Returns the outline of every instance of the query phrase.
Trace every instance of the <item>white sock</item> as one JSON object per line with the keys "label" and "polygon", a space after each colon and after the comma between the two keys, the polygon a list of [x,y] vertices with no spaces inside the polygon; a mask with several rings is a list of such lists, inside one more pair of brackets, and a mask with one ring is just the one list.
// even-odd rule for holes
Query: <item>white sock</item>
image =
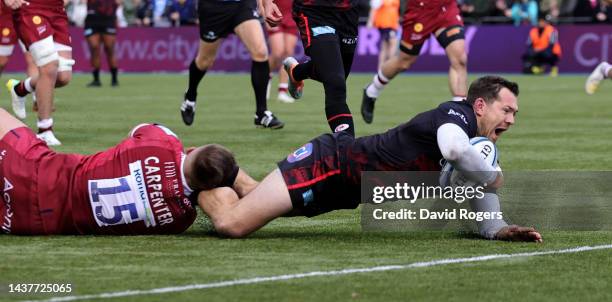
{"label": "white sock", "polygon": [[602,73],[603,71],[604,78],[608,78],[610,76],[608,76],[610,72],[612,69],[612,65],[608,63],[607,64],[603,66]]}
{"label": "white sock", "polygon": [[53,118],[47,118],[49,119],[38,120],[37,123],[37,127],[40,129],[44,129],[51,128],[53,125]]}
{"label": "white sock", "polygon": [[288,87],[288,83],[279,83],[278,88],[281,89],[287,89]]}
{"label": "white sock", "polygon": [[452,99],[452,101],[459,102],[463,101],[466,98],[463,96],[453,96]]}
{"label": "white sock", "polygon": [[391,80],[389,79],[383,75],[381,70],[379,70],[372,80],[371,84],[367,87],[366,91],[366,95],[367,95],[372,98],[377,98],[382,90],[383,90],[385,86]]}
{"label": "white sock", "polygon": [[29,76],[28,78],[24,80],[24,88],[30,93],[31,93],[35,90],[34,89],[31,85],[31,79]]}

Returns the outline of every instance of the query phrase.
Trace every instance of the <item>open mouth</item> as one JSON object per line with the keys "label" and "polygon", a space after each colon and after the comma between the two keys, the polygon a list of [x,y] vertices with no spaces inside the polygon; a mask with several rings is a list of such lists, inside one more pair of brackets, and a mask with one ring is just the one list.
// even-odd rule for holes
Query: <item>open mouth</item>
{"label": "open mouth", "polygon": [[498,136],[502,134],[502,133],[508,129],[504,128],[496,128],[495,130],[495,134]]}

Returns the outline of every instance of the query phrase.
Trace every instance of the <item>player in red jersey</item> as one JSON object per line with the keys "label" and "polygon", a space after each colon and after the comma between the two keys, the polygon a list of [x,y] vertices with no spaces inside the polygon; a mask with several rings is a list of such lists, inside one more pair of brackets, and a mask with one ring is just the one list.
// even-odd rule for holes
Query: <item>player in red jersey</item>
{"label": "player in red jersey", "polygon": [[455,0],[410,0],[402,21],[402,40],[400,44],[400,52],[384,63],[378,72],[364,90],[362,99],[361,112],[366,123],[371,123],[373,119],[375,101],[388,82],[401,72],[409,68],[418,58],[421,49],[425,41],[433,34],[444,49],[450,62],[449,75],[449,86],[454,101],[462,101],[467,94],[467,56],[465,50],[465,44],[464,25]]}
{"label": "player in red jersey", "polygon": [[25,95],[35,91],[38,108],[38,136],[49,145],[60,145],[61,143],[55,136],[53,132],[53,122],[52,113],[54,88],[67,85],[72,76],[72,64],[73,66],[71,41],[68,30],[68,21],[63,0],[4,0],[5,6],[14,10],[14,24],[19,37],[33,57],[35,63],[38,67],[38,74],[21,81],[12,79],[7,82],[7,87],[11,94],[13,109],[17,117],[25,119]]}
{"label": "player in red jersey", "polygon": [[278,25],[273,27],[269,25],[266,25],[270,47],[270,68],[272,72],[278,70],[279,83],[277,100],[281,102],[286,103],[293,103],[295,100],[288,93],[288,76],[281,63],[284,58],[294,55],[295,48],[297,43],[298,32],[297,25],[291,17],[292,5],[292,0],[276,0],[275,2],[282,14],[282,19]]}
{"label": "player in red jersey", "polygon": [[0,229],[5,233],[24,235],[69,234],[172,234],[184,232],[195,221],[196,211],[191,198],[196,199],[199,191],[220,186],[230,186],[245,194],[254,187],[255,182],[238,168],[231,152],[218,145],[207,145],[192,149],[185,154],[180,140],[167,128],[152,124],[142,124],[133,129],[128,138],[112,148],[92,155],[68,154],[55,153],[24,124],[4,110],[0,109],[0,210]]}
{"label": "player in red jersey", "polygon": [[3,72],[4,68],[8,62],[9,58],[12,54],[17,40],[17,36],[13,25],[12,10],[2,7],[0,10],[0,74]]}

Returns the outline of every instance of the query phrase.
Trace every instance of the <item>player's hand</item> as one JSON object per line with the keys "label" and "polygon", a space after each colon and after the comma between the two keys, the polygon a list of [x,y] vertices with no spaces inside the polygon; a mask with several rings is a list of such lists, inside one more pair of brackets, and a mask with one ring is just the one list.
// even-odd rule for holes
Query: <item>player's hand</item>
{"label": "player's hand", "polygon": [[272,27],[276,27],[277,26],[281,23],[282,19],[283,16],[278,7],[273,1],[274,0],[263,0],[263,15],[267,24]]}
{"label": "player's hand", "polygon": [[4,0],[4,3],[10,8],[14,10],[19,8],[23,5],[27,5],[31,4],[27,1],[23,0]]}
{"label": "player's hand", "polygon": [[496,239],[500,240],[515,241],[532,242],[536,242],[540,243],[544,241],[540,233],[536,231],[534,227],[523,227],[516,225],[510,225],[504,227],[496,233]]}

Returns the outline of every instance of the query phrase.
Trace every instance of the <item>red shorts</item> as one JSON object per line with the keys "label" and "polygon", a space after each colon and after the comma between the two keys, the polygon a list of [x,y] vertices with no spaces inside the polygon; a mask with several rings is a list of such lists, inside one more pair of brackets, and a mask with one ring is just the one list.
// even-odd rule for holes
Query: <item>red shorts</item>
{"label": "red shorts", "polygon": [[440,29],[455,26],[463,26],[463,22],[459,10],[455,1],[448,1],[448,3],[443,5],[437,4],[424,0],[409,1],[409,5],[403,17],[402,26],[402,39],[401,43],[403,47],[411,49],[415,46],[420,46],[428,39],[430,35]]}
{"label": "red shorts", "polygon": [[42,6],[32,3],[31,4],[22,6],[17,12],[14,18],[15,26],[20,38],[27,48],[33,43],[52,36],[55,43],[71,46],[71,39],[69,33],[69,22],[64,7],[50,7]]}
{"label": "red shorts", "polygon": [[53,151],[28,128],[22,127],[8,132],[0,141],[0,187],[3,191],[0,197],[0,229],[6,233],[27,235],[46,234],[74,233],[69,206],[63,206],[68,203],[67,184],[69,166],[79,158],[75,155],[59,154]]}
{"label": "red shorts", "polygon": [[284,33],[293,35],[298,36],[298,29],[296,24],[292,17],[292,9],[291,5],[292,1],[288,0],[279,0],[275,2],[277,5],[283,16],[281,23],[275,27],[271,27],[268,25],[266,25],[267,32],[269,36],[278,33]]}
{"label": "red shorts", "polygon": [[13,24],[12,13],[4,13],[4,12],[0,14],[0,45],[5,46],[10,46],[14,45],[17,41],[17,37],[15,29]]}

